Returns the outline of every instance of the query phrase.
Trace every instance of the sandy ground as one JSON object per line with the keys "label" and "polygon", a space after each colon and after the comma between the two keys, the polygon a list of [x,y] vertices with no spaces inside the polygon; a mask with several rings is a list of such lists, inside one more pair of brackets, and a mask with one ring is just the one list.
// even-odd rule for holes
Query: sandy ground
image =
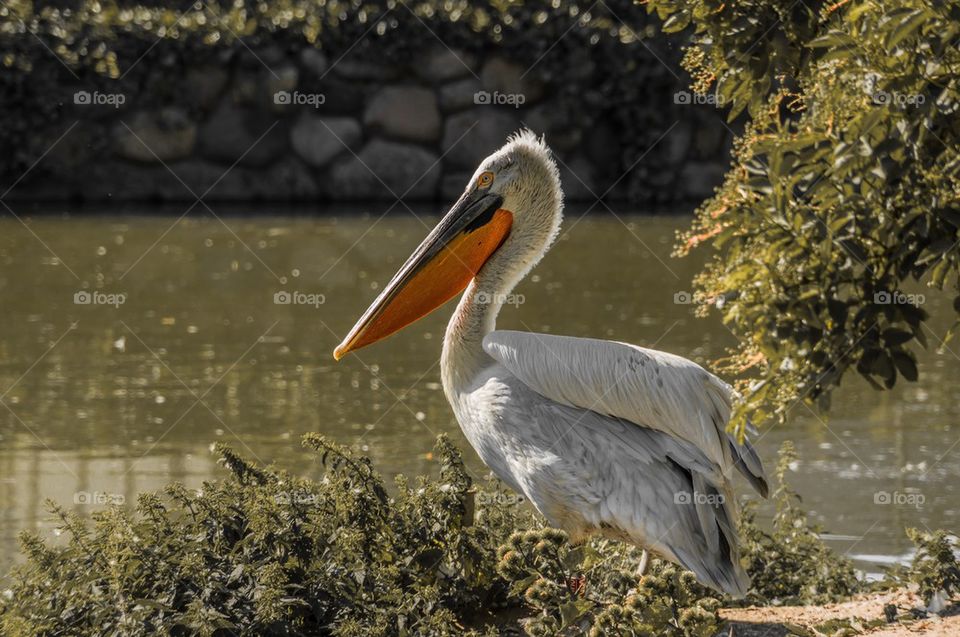
{"label": "sandy ground", "polygon": [[[923,607],[922,601],[914,594],[905,590],[856,596],[850,601],[822,606],[778,607],[756,607],[720,610],[721,616],[730,621],[731,633],[734,637],[782,637],[799,635],[813,637],[825,634],[830,635],[833,631],[819,632],[813,629],[831,620],[841,620],[855,617],[867,622],[884,617],[884,606],[891,603],[897,606],[899,615],[908,614],[911,608]],[[955,604],[940,617],[906,620],[902,619],[858,633],[875,637],[960,637],[960,605]]]}

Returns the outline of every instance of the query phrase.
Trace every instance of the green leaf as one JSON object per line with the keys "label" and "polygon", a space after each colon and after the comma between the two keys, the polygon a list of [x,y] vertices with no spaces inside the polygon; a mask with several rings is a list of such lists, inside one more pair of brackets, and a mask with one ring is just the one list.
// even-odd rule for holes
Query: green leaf
{"label": "green leaf", "polygon": [[892,357],[897,369],[904,378],[911,382],[915,382],[918,378],[918,371],[915,359],[910,353],[902,350],[897,350],[892,352]]}
{"label": "green leaf", "polygon": [[893,347],[901,345],[911,340],[914,336],[913,332],[895,328],[887,328],[882,334],[882,339],[888,347]]}
{"label": "green leaf", "polygon": [[667,18],[661,28],[664,33],[675,33],[683,30],[690,24],[691,16],[688,11],[682,10]]}
{"label": "green leaf", "polygon": [[920,27],[927,21],[930,16],[928,11],[918,9],[912,13],[907,15],[887,36],[885,44],[887,49],[892,49],[909,37],[913,36]]}
{"label": "green leaf", "polygon": [[578,604],[574,601],[572,601],[561,604],[559,608],[562,622],[561,628],[565,628],[574,625],[584,614],[586,612],[582,604]]}
{"label": "green leaf", "polygon": [[895,370],[891,356],[886,351],[880,350],[873,361],[870,370],[871,373],[883,379],[888,379],[895,376]]}

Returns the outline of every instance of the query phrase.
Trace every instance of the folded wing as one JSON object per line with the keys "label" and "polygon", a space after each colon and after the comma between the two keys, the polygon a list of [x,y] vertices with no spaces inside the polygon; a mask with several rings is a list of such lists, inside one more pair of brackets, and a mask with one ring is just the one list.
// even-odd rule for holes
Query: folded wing
{"label": "folded wing", "polygon": [[725,430],[730,418],[734,392],[730,386],[692,361],[667,353],[618,342],[502,330],[490,332],[483,340],[484,350],[532,390],[557,403],[623,419],[637,425],[660,431],[695,445],[729,479],[734,468],[742,473],[759,493],[766,498],[768,487],[762,464],[753,447],[746,440],[742,446]]}

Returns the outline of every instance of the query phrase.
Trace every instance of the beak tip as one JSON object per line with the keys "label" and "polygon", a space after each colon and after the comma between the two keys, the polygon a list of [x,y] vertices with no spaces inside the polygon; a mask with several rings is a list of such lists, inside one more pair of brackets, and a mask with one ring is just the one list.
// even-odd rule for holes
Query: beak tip
{"label": "beak tip", "polygon": [[349,353],[361,347],[360,340],[352,331],[336,346],[333,352],[333,357],[335,361],[339,361],[345,357]]}

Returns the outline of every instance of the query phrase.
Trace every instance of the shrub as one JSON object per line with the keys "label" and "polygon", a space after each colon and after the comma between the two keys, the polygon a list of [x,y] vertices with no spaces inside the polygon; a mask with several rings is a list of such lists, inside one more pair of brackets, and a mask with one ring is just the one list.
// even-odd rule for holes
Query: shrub
{"label": "shrub", "polygon": [[740,383],[746,397],[734,422],[741,427],[748,412],[756,422],[768,417],[781,418],[801,399],[827,409],[831,390],[852,367],[877,389],[893,387],[898,377],[913,381],[918,375],[913,347],[928,342],[927,313],[903,287],[910,280],[953,289],[955,311],[960,311],[960,180],[960,125],[955,114],[960,106],[960,50],[955,46],[960,29],[960,2],[861,0],[811,3],[788,0],[749,0],[745,2],[651,0],[646,5],[663,19],[668,31],[688,30],[692,39],[684,60],[699,92],[711,91],[731,115],[750,113],[745,134],[736,142],[735,165],[714,197],[702,205],[691,230],[680,237],[677,251],[682,254],[700,244],[711,243],[718,252],[698,278],[698,292],[716,306],[741,343],[726,362],[729,371],[750,375]]}
{"label": "shrub", "polygon": [[514,533],[499,551],[499,571],[505,580],[512,582],[511,593],[522,597],[537,614],[523,622],[528,634],[539,636],[563,634],[577,628],[593,637],[608,635],[660,635],[666,637],[710,637],[716,633],[721,623],[717,611],[720,605],[718,597],[697,582],[691,573],[659,560],[653,560],[648,572],[641,578],[637,574],[641,550],[621,543],[598,540],[572,547],[565,533],[554,528]]}
{"label": "shrub", "polygon": [[917,585],[919,593],[926,604],[936,606],[933,602],[938,597],[941,603],[960,592],[960,562],[957,557],[960,550],[956,537],[942,530],[931,532],[922,532],[916,529],[909,529],[907,533],[916,546],[916,552],[907,574],[908,580]]}
{"label": "shrub", "polygon": [[324,481],[315,482],[249,463],[224,446],[216,450],[231,473],[228,480],[209,482],[196,493],[176,484],[159,493],[140,496],[135,517],[116,506],[96,515],[92,528],[56,505],[51,505],[69,542],[62,548],[49,548],[36,536],[25,532],[20,540],[29,561],[15,570],[11,599],[0,611],[0,626],[4,635],[66,634],[175,635],[284,635],[321,634],[344,635],[463,634],[462,623],[473,609],[495,606],[504,600],[505,586],[496,575],[496,547],[524,517],[508,509],[489,516],[483,506],[477,511],[478,525],[470,522],[471,483],[457,451],[445,438],[438,439],[439,478],[410,485],[401,478],[392,497],[368,460],[317,435],[307,435],[303,444],[317,451],[326,468]]}
{"label": "shrub", "polygon": [[[51,503],[66,543],[52,548],[31,532],[20,535],[26,563],[13,569],[12,586],[0,602],[0,633],[10,636],[68,634],[169,635],[429,635],[494,634],[515,629],[517,618],[530,635],[574,634],[709,637],[723,625],[717,609],[729,600],[699,585],[691,573],[654,558],[642,579],[637,575],[641,551],[634,546],[597,538],[573,547],[563,531],[543,527],[540,518],[513,505],[489,484],[477,494],[458,452],[444,436],[437,441],[438,476],[409,483],[401,476],[390,492],[368,459],[310,433],[303,443],[316,451],[326,471],[318,482],[250,463],[223,445],[215,449],[229,475],[193,491],[175,483],[160,493],[141,494],[134,514],[117,505],[95,515],[91,524]],[[752,514],[743,519],[743,555],[754,584],[747,601],[759,604],[837,600],[861,589],[848,562],[830,552],[817,538],[784,478],[793,450],[785,445],[778,472],[777,512],[772,533],[759,529]],[[957,591],[957,567],[943,534],[924,538],[913,571],[922,591]]]}

